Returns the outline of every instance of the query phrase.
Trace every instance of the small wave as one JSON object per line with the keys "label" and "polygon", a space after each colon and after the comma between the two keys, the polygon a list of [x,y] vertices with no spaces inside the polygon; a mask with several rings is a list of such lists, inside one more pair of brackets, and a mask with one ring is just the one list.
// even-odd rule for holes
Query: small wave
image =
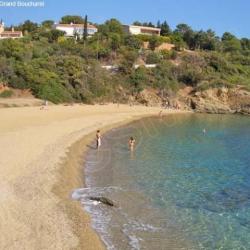
{"label": "small wave", "polygon": [[151,224],[145,223],[139,220],[131,219],[126,213],[122,212],[122,214],[125,218],[127,222],[124,226],[129,228],[129,230],[136,231],[141,231],[154,232],[158,232],[162,230],[162,228],[160,227],[155,226]]}
{"label": "small wave", "polygon": [[161,229],[153,226],[153,225],[146,224],[139,222],[130,220],[129,219],[128,224],[123,225],[123,227],[122,231],[126,236],[128,239],[128,243],[131,247],[131,249],[138,250],[142,249],[141,248],[140,243],[141,241],[142,243],[143,239],[137,236],[136,233],[136,232],[140,231],[155,232],[159,231]]}
{"label": "small wave", "polygon": [[136,235],[133,234],[131,235],[128,230],[122,230],[125,235],[127,236],[129,241],[129,245],[131,246],[131,249],[135,250],[139,250],[141,249],[140,245],[140,241],[142,241],[142,239],[141,238],[137,238]]}

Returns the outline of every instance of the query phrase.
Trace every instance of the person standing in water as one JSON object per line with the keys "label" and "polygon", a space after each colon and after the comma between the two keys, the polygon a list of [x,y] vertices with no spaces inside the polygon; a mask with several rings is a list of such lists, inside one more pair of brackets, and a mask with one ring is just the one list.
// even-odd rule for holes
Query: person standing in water
{"label": "person standing in water", "polygon": [[129,142],[129,147],[132,152],[134,149],[135,143],[135,139],[132,137],[130,137]]}
{"label": "person standing in water", "polygon": [[100,130],[97,130],[96,137],[96,145],[97,149],[99,149],[101,145],[101,135]]}

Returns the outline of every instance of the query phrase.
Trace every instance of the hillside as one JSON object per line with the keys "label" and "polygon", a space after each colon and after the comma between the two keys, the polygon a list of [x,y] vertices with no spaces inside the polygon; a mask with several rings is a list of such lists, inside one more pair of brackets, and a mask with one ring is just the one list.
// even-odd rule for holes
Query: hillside
{"label": "hillside", "polygon": [[[143,97],[143,91],[150,91],[158,97],[158,102],[166,102],[167,98],[185,104],[186,108],[194,108],[201,112],[207,111],[207,108],[201,108],[207,103],[200,100],[204,99],[214,101],[210,94],[209,89],[229,92],[228,99],[235,98],[231,93],[240,89],[244,89],[244,95],[248,96],[250,87],[250,40],[246,38],[239,39],[226,31],[220,39],[213,31],[195,31],[185,24],[178,25],[174,31],[167,29],[166,24],[158,24],[162,29],[162,36],[130,35],[124,33],[121,23],[117,20],[111,19],[98,26],[98,32],[89,39],[65,38],[63,32],[52,29],[52,22],[46,21],[39,25],[28,21],[15,28],[24,31],[25,35],[22,39],[0,41],[0,81],[9,87],[17,89],[30,90],[35,97],[48,100],[55,103],[72,102],[96,103],[101,102],[117,102],[124,103],[131,102],[152,105]],[[193,89],[185,98],[177,94],[182,90],[190,87]],[[116,70],[108,70],[101,67],[105,65],[116,65]],[[246,97],[242,109],[250,105],[250,101]],[[144,64],[156,64],[156,68],[145,68]],[[133,66],[139,62],[141,66],[137,68]]]}

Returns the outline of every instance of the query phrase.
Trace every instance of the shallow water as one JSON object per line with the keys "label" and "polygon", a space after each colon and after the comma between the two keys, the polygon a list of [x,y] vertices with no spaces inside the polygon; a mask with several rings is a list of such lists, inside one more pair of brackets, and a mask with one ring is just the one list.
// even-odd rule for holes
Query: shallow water
{"label": "shallow water", "polygon": [[[159,249],[250,249],[250,118],[241,116],[188,114],[186,115],[170,115],[162,119],[158,118],[147,118],[133,123],[128,126],[112,130],[104,136],[102,149],[98,151],[90,148],[87,158],[86,170],[87,184],[90,189],[76,190],[75,194],[82,198],[82,203],[92,215],[93,225],[109,249],[147,249],[152,250]],[[117,205],[114,209],[100,204],[94,204],[85,198],[90,195],[102,195],[114,200]],[[128,150],[127,143],[128,139],[132,134],[136,139],[136,150],[132,153]],[[205,127],[206,133],[202,132]]]}

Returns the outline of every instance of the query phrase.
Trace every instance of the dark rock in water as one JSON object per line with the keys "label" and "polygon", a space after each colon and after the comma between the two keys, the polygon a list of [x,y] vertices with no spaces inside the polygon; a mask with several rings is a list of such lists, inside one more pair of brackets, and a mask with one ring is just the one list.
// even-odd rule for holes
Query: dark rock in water
{"label": "dark rock in water", "polygon": [[249,187],[247,187],[243,185],[239,185],[237,186],[223,189],[215,193],[211,194],[204,194],[203,197],[205,197],[207,201],[208,202],[203,205],[202,205],[206,210],[208,206],[210,208],[211,208],[210,204],[214,206],[212,210],[218,210],[218,212],[229,212],[227,211],[233,212],[248,206],[250,205],[250,194]]}
{"label": "dark rock in water", "polygon": [[105,197],[89,197],[89,199],[93,201],[97,201],[109,206],[114,206],[114,205],[113,201]]}
{"label": "dark rock in water", "polygon": [[[250,206],[250,187],[242,184],[242,185],[233,186],[231,187],[225,188],[214,193],[202,193],[202,199],[195,200],[192,202],[179,202],[175,205],[180,208],[184,208],[197,210],[199,209],[204,210],[215,213],[231,212],[235,212]],[[240,224],[246,227],[250,226],[250,221],[241,220]]]}
{"label": "dark rock in water", "polygon": [[190,209],[194,209],[195,210],[199,209],[199,206],[195,204],[189,203],[185,203],[180,202],[176,203],[176,206],[180,208]]}

